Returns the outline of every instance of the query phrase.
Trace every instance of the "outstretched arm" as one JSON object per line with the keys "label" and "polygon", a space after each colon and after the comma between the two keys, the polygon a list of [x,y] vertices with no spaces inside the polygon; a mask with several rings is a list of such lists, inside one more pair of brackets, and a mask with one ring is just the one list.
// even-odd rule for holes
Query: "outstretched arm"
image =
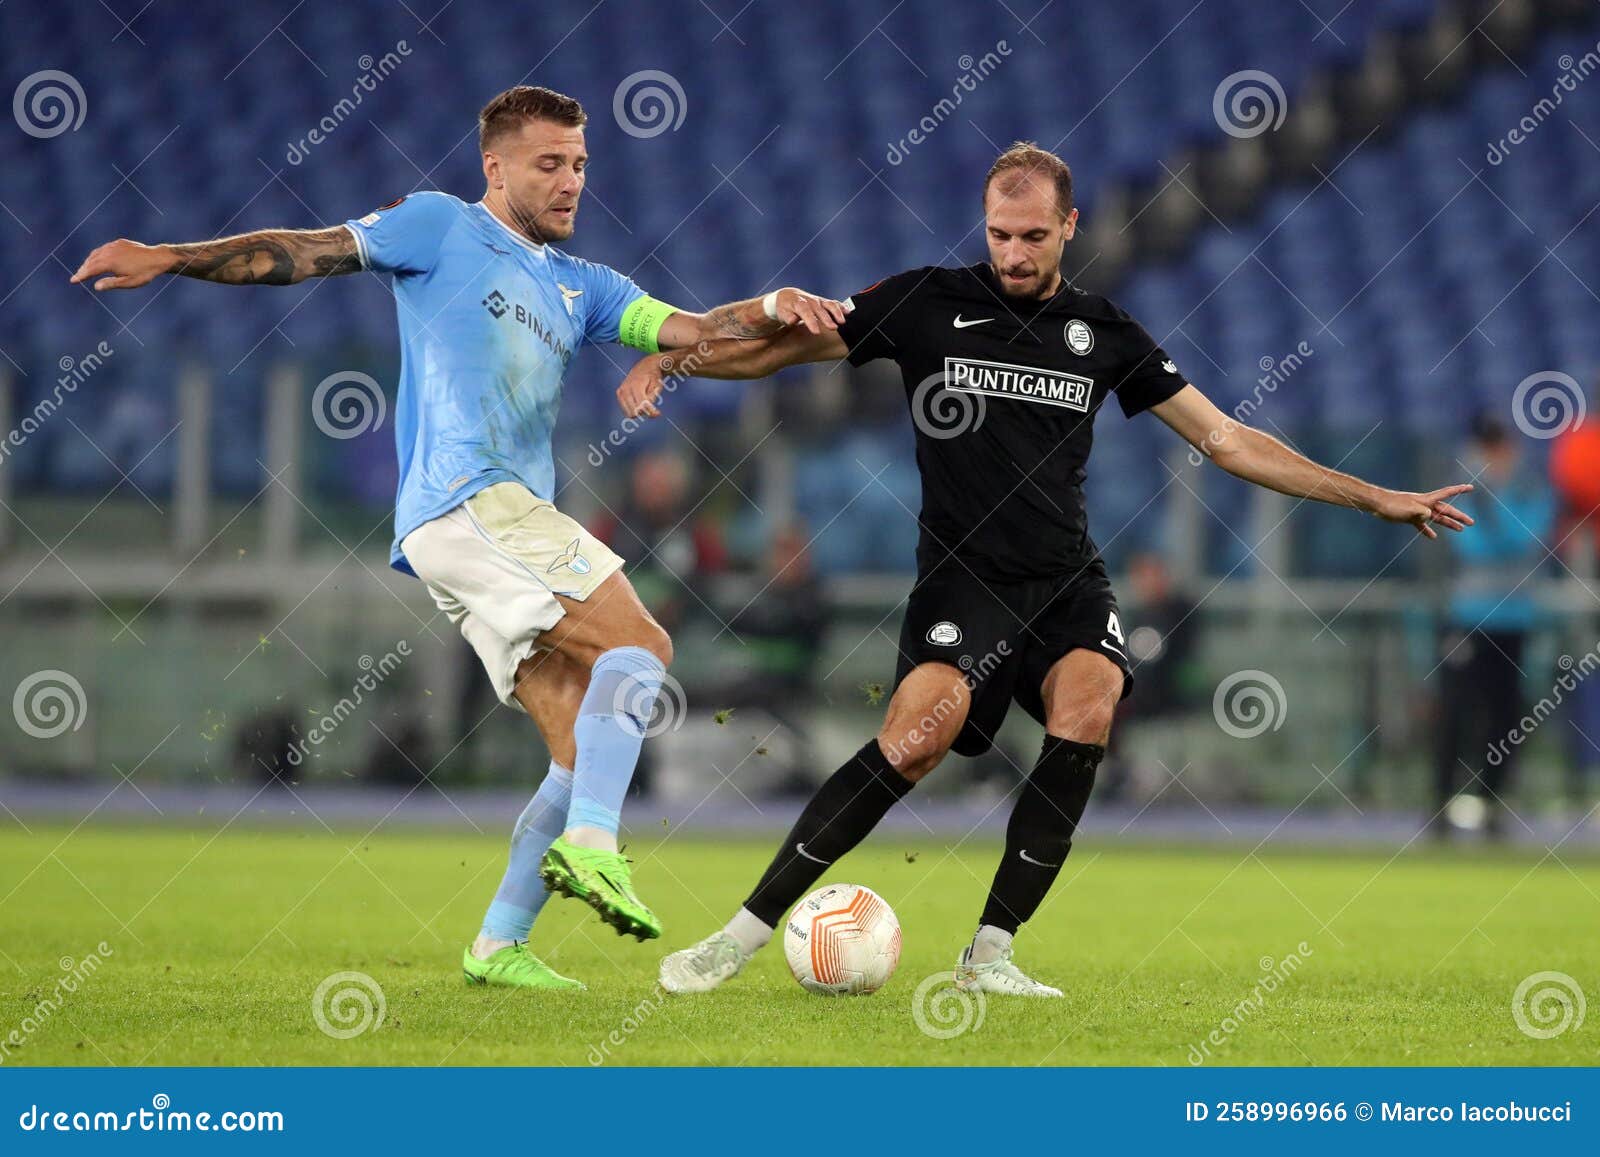
{"label": "outstretched arm", "polygon": [[362,265],[351,229],[342,225],[320,230],[265,230],[199,243],[146,245],[123,238],[98,247],[90,253],[70,280],[76,284],[92,279],[95,291],[141,287],[161,275],[173,274],[233,285],[259,284],[278,285],[293,284],[310,277],[335,276],[359,271]]}
{"label": "outstretched arm", "polygon": [[657,340],[663,349],[682,349],[706,341],[759,338],[776,334],[790,326],[802,327],[813,335],[831,331],[844,320],[845,312],[841,303],[814,295],[796,288],[786,287],[771,294],[774,317],[767,313],[767,297],[749,299],[720,306],[702,315],[677,311],[662,324]]}
{"label": "outstretched arm", "polygon": [[1389,490],[1313,462],[1267,434],[1244,425],[1226,415],[1191,384],[1170,398],[1152,408],[1152,412],[1220,467],[1235,476],[1283,494],[1321,501],[1370,513],[1388,521],[1409,523],[1428,539],[1438,537],[1431,523],[1458,532],[1475,521],[1447,500],[1475,489],[1471,484],[1456,484],[1423,494]]}
{"label": "outstretched arm", "polygon": [[791,365],[844,358],[849,350],[835,329],[827,328],[814,333],[797,325],[769,337],[747,340],[702,340],[689,349],[647,356],[634,365],[616,392],[619,404],[626,417],[660,417],[657,401],[683,379],[696,376],[717,379],[758,379]]}

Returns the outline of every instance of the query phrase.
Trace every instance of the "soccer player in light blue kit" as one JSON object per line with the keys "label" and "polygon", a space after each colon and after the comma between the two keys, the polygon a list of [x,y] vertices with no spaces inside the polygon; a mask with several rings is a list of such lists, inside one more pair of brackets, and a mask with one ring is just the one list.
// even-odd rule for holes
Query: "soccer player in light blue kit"
{"label": "soccer player in light blue kit", "polygon": [[150,246],[122,239],[94,249],[72,278],[100,290],[139,287],[166,273],[230,284],[283,284],[368,270],[392,275],[404,353],[395,419],[400,475],[392,565],[420,579],[479,655],[503,704],[523,707],[539,727],[553,756],[549,772],[515,827],[508,869],[462,966],[468,982],[551,989],[581,987],[529,953],[525,942],[549,889],[587,901],[616,931],[650,939],[662,933],[657,917],[638,897],[616,839],[621,807],[672,649],[670,639],[639,601],[613,552],[556,509],[551,438],[566,368],[580,344],[618,342],[653,354],[719,338],[768,336],[790,324],[831,331],[844,317],[840,304],[788,288],[696,315],[652,299],[626,276],[552,247],[571,236],[586,175],[585,114],[577,101],[547,89],[518,85],[485,106],[478,125],[487,191],[475,205],[442,193],[418,192],[341,226],[311,231],[267,230],[209,242]]}

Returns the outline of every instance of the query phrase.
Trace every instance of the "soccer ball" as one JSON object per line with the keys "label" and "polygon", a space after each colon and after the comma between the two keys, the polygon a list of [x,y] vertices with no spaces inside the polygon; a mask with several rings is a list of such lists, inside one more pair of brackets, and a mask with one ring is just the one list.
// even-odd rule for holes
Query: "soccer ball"
{"label": "soccer ball", "polygon": [[894,912],[882,898],[865,886],[838,884],[820,888],[801,901],[789,915],[784,936],[785,953],[793,976],[806,990],[821,995],[851,995],[872,993],[887,983],[898,965],[901,949],[901,930]]}

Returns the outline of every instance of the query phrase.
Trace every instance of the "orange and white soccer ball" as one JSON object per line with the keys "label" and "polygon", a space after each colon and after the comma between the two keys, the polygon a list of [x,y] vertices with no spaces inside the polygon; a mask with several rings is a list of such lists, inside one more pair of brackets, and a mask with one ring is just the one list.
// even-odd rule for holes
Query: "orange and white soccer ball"
{"label": "orange and white soccer ball", "polygon": [[888,982],[898,965],[901,949],[901,930],[895,913],[881,897],[865,886],[838,884],[825,886],[806,897],[789,914],[784,937],[785,954],[795,979],[808,991],[822,995],[852,995],[872,993]]}

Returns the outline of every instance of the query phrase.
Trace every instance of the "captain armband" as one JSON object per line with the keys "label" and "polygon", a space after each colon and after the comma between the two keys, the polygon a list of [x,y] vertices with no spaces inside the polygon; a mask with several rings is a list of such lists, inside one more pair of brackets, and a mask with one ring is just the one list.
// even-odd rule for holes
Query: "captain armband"
{"label": "captain armband", "polygon": [[620,344],[648,353],[660,353],[659,333],[666,319],[676,312],[681,312],[677,308],[646,295],[635,300],[622,312],[618,329],[618,340]]}

